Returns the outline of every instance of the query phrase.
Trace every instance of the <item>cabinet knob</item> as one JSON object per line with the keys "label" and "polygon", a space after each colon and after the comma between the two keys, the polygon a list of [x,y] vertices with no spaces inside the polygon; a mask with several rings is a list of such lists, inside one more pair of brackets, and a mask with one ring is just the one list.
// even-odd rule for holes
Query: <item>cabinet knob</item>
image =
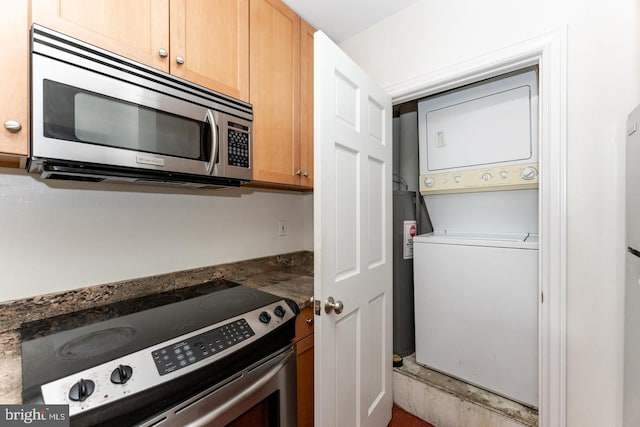
{"label": "cabinet knob", "polygon": [[22,127],[19,121],[9,120],[4,123],[5,130],[6,129],[11,132],[16,132],[20,131]]}
{"label": "cabinet knob", "polygon": [[309,176],[309,173],[305,171],[302,175],[302,176],[307,177]]}
{"label": "cabinet knob", "polygon": [[166,58],[168,55],[168,53],[166,49],[162,48],[160,48],[158,52],[159,56],[163,58]]}
{"label": "cabinet knob", "polygon": [[182,56],[176,56],[176,62],[181,65],[184,64],[185,60],[184,59]]}
{"label": "cabinet knob", "polygon": [[295,175],[300,176],[302,175],[302,171],[301,170],[297,170],[295,173]]}
{"label": "cabinet knob", "polygon": [[313,319],[311,318],[307,318],[305,321],[307,325],[312,325],[313,323]]}

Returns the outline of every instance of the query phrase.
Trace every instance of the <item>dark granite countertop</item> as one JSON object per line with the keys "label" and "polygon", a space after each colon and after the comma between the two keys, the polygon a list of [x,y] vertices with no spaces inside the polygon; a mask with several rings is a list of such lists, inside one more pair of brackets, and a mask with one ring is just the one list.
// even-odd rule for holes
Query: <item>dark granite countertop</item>
{"label": "dark granite countertop", "polygon": [[76,312],[130,300],[143,301],[147,297],[204,284],[213,280],[222,278],[283,297],[295,301],[301,309],[310,305],[310,298],[313,294],[313,254],[309,252],[294,253],[190,270],[109,284],[93,286],[80,289],[19,300],[0,303],[0,403],[7,404],[21,403],[22,378],[21,373],[21,326],[26,323],[45,323],[40,321],[57,316],[61,318],[70,317]]}

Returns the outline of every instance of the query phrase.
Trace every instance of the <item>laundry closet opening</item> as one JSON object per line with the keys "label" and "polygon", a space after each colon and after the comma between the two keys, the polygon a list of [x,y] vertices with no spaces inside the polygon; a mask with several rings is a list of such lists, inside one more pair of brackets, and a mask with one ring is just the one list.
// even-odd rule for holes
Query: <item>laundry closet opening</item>
{"label": "laundry closet opening", "polygon": [[[537,425],[539,349],[538,220],[539,212],[539,143],[538,66],[531,66],[519,70],[394,106],[393,132],[394,248],[394,352],[405,357],[405,367],[400,369],[437,387],[487,406],[521,425]],[[402,396],[404,391],[394,389],[395,394]]]}

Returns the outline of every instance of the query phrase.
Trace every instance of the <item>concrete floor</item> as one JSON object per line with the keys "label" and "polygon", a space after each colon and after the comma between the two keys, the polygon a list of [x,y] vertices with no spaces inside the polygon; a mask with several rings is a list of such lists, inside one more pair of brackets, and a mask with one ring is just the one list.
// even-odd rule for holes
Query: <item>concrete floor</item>
{"label": "concrete floor", "polygon": [[443,374],[426,368],[417,364],[415,360],[415,355],[404,357],[404,367],[395,368],[393,373],[394,403],[408,412],[438,427],[484,426],[499,427],[538,427],[538,415],[537,410],[513,401]]}

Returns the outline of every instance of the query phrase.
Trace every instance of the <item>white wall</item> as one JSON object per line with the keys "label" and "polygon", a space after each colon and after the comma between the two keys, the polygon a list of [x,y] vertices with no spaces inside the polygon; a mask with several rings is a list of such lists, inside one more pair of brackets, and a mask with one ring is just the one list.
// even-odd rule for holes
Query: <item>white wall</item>
{"label": "white wall", "polygon": [[625,116],[640,100],[640,53],[639,6],[637,0],[539,0],[519,1],[501,0],[473,1],[423,0],[342,43],[341,47],[380,84],[385,87],[450,66],[564,26],[568,28],[568,232],[567,380],[568,408],[568,426],[617,426],[621,424],[623,276],[624,230],[623,156]]}
{"label": "white wall", "polygon": [[[309,221],[308,215],[312,210],[312,194],[258,191],[244,189],[204,190],[176,190],[165,187],[161,190],[154,187],[41,181],[20,171],[0,168],[0,218],[2,222],[2,239],[0,243],[0,301],[8,300],[181,270],[302,250],[313,250],[313,218]],[[279,237],[277,223],[281,218],[287,221],[287,236]]]}

